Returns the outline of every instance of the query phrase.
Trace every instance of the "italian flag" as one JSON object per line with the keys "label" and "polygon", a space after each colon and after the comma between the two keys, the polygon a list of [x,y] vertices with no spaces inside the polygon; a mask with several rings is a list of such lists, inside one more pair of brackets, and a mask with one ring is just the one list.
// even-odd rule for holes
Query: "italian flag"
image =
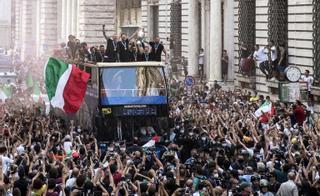
{"label": "italian flag", "polygon": [[153,147],[156,143],[157,142],[159,141],[159,137],[157,136],[155,136],[145,144],[141,147],[146,148]]}
{"label": "italian flag", "polygon": [[65,62],[53,58],[49,58],[49,59],[45,66],[45,83],[48,97],[52,106],[58,108],[62,109],[66,114],[76,113],[79,109],[83,101],[85,94],[87,86],[87,82],[90,76],[89,74],[81,70],[74,65],[65,63]]}
{"label": "italian flag", "polygon": [[262,113],[267,113],[271,115],[275,112],[273,111],[274,109],[271,102],[269,102],[265,101],[260,107],[259,109],[255,111],[255,116],[258,117],[262,116],[264,114]]}

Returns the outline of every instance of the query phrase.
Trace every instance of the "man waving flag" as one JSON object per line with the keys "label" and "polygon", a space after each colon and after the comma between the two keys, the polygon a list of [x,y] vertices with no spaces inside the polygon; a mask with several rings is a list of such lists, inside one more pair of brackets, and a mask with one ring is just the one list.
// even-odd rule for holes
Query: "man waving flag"
{"label": "man waving flag", "polygon": [[72,113],[76,113],[79,109],[83,101],[85,94],[87,86],[87,82],[90,76],[89,74],[81,70],[74,65],[65,63],[65,62],[58,60],[54,58],[50,58],[45,66],[45,83],[47,91],[48,97],[52,106],[62,109],[66,113],[70,114]]}

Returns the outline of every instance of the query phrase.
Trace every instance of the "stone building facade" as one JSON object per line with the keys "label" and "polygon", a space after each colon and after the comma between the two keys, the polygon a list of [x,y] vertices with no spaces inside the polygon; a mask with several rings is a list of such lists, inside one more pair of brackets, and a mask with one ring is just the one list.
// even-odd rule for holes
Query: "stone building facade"
{"label": "stone building facade", "polygon": [[105,24],[107,28],[106,29],[108,35],[113,35],[116,31],[116,0],[40,0],[12,0],[12,5],[14,12],[14,19],[13,23],[14,27],[14,48],[21,52],[22,59],[26,59],[29,57],[49,56],[55,48],[57,48],[59,43],[67,42],[67,38],[70,34],[74,35],[82,41],[86,41],[90,45],[99,45],[105,42],[102,33],[102,25]]}
{"label": "stone building facade", "polygon": [[[60,42],[67,42],[68,35],[72,34],[91,45],[99,45],[105,43],[101,30],[102,25],[106,24],[107,35],[119,34],[123,32],[130,34],[142,26],[145,32],[146,40],[151,40],[158,35],[169,53],[173,63],[181,62],[183,58],[187,63],[187,68],[190,75],[197,76],[198,52],[201,47],[205,52],[205,72],[209,81],[221,80],[221,54],[223,49],[227,49],[229,56],[228,79],[234,81],[237,87],[255,89],[260,93],[273,95],[277,98],[280,84],[276,81],[270,81],[265,78],[259,69],[255,70],[254,77],[246,77],[238,72],[240,39],[255,44],[259,44],[262,48],[272,39],[284,39],[287,48],[289,65],[298,66],[302,72],[308,68],[312,73],[320,73],[320,54],[320,50],[316,41],[320,36],[317,26],[320,16],[315,17],[320,10],[316,11],[315,7],[320,7],[319,0],[285,0],[281,1],[271,0],[12,0],[15,16],[13,23],[15,49],[20,49],[23,56],[49,54]],[[320,95],[320,91],[315,86],[312,93]],[[275,2],[285,2],[280,10],[276,7],[281,5]],[[286,22],[276,21],[284,18]],[[319,74],[314,78],[320,78]]]}
{"label": "stone building facade", "polygon": [[9,0],[0,0],[0,48],[10,49],[12,42],[11,30],[12,30],[11,9],[7,9],[11,7],[11,1]]}
{"label": "stone building facade", "polygon": [[[187,60],[188,74],[196,76],[198,72],[198,56],[200,48],[203,48],[205,52],[205,72],[209,81],[217,80],[221,80],[221,64],[222,48],[226,49],[231,57],[233,56],[234,46],[234,40],[229,37],[233,37],[234,29],[233,14],[234,4],[233,0],[142,0],[142,14],[142,25],[146,32],[147,38],[152,39],[157,33],[165,45],[171,52],[171,58],[177,58],[176,61],[181,61],[181,57]],[[229,79],[233,79],[233,58],[230,58],[229,65]],[[155,23],[159,28],[155,28]]]}

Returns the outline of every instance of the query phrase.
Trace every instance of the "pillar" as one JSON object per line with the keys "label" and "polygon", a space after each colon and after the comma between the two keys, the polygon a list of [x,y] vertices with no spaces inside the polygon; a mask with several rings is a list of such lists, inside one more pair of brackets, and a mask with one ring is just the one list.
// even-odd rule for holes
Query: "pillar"
{"label": "pillar", "polygon": [[233,80],[234,76],[234,61],[233,63],[234,57],[234,39],[229,39],[234,37],[234,13],[233,15],[234,9],[234,0],[224,0],[224,45],[224,49],[226,49],[228,53],[229,58],[228,73],[228,80]]}
{"label": "pillar", "polygon": [[209,79],[210,67],[210,2],[209,0],[205,0],[205,5],[204,3],[205,9],[205,29],[203,37],[205,37],[204,53],[205,55],[205,67],[204,67],[206,78]]}
{"label": "pillar", "polygon": [[189,39],[188,47],[189,45],[188,54],[188,74],[193,76],[197,75],[199,46],[199,42],[201,42],[201,40],[199,40],[199,29],[198,10],[198,1],[193,0],[189,0],[189,20],[188,24],[189,30]]}
{"label": "pillar", "polygon": [[215,80],[221,81],[222,76],[221,75],[221,66],[222,46],[222,34],[221,27],[222,23],[221,19],[221,0],[211,0],[210,3],[210,14],[211,18],[210,25],[210,71],[208,79],[209,79],[209,83]]}
{"label": "pillar", "polygon": [[206,1],[205,3],[206,0],[201,0],[201,35],[202,33],[201,40],[201,47],[204,48],[205,48],[206,36],[205,38],[206,32],[205,34],[206,28],[206,15],[205,11],[206,13],[205,5]]}

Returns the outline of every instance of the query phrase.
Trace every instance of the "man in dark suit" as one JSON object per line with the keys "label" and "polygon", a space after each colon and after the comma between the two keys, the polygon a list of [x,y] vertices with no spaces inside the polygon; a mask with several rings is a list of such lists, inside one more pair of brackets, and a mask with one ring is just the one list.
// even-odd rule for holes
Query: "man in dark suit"
{"label": "man in dark suit", "polygon": [[104,58],[105,54],[105,50],[104,45],[100,45],[99,50],[97,50],[96,54],[96,58],[97,62],[103,62],[106,60]]}
{"label": "man in dark suit", "polygon": [[136,45],[133,43],[132,43],[129,48],[130,48],[129,51],[129,58],[130,62],[134,62],[138,61],[138,54]]}
{"label": "man in dark suit", "polygon": [[160,41],[160,39],[157,35],[157,37],[155,37],[153,42],[149,42],[150,46],[151,46],[150,61],[156,61],[160,62],[161,60],[161,56],[163,52],[165,55],[165,62],[167,59],[166,54],[167,54],[165,49],[163,45]]}
{"label": "man in dark suit", "polygon": [[117,48],[118,36],[116,34],[111,37],[106,36],[105,29],[105,25],[103,25],[103,34],[107,42],[107,48],[105,52],[105,57],[104,55],[105,62],[114,62],[118,61],[117,56]]}
{"label": "man in dark suit", "polygon": [[121,36],[121,40],[117,42],[117,50],[120,62],[130,62],[130,56],[129,45],[129,41],[138,33],[138,29],[136,32],[132,34],[128,39],[125,33],[122,33]]}
{"label": "man in dark suit", "polygon": [[122,62],[128,62],[130,61],[129,44],[129,39],[127,39],[126,34],[122,33],[121,36],[121,40],[117,42],[117,52],[119,56],[119,61]]}

